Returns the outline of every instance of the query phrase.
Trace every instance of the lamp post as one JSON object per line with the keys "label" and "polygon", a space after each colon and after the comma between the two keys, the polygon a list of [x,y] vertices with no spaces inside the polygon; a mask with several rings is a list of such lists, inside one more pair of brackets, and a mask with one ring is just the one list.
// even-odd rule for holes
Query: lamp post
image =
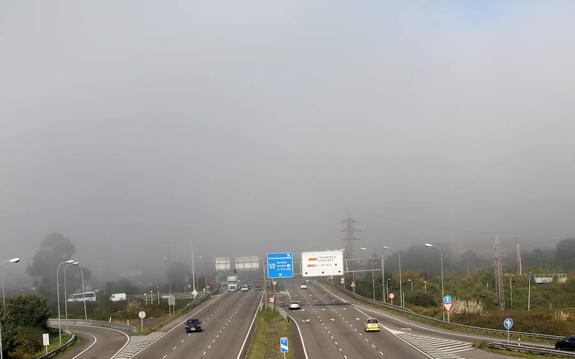
{"label": "lamp post", "polygon": [[528,282],[528,296],[527,311],[530,311],[531,305],[531,271],[529,271]]}
{"label": "lamp post", "polygon": [[400,306],[403,307],[404,305],[403,300],[402,281],[402,275],[401,258],[400,251],[384,243],[383,247],[385,249],[389,249],[394,250],[398,254],[399,274],[399,281],[400,301]]}
{"label": "lamp post", "polygon": [[85,287],[85,283],[84,278],[83,267],[77,260],[74,264],[79,266],[81,273],[82,287],[82,291],[84,294],[84,298],[83,303],[84,315],[86,321],[87,319],[87,314],[85,292],[86,294]]}
{"label": "lamp post", "polygon": [[[444,290],[444,279],[443,260],[443,252],[440,246],[431,244],[432,243],[425,243],[425,246],[429,248],[433,247],[438,249],[440,253],[441,274],[441,286],[442,296],[442,300],[445,295]],[[443,315],[443,321],[445,321],[445,310],[442,311]]]}
{"label": "lamp post", "polygon": [[[16,257],[17,258],[13,258],[5,260],[1,262],[0,263],[0,267],[5,264],[10,263],[15,264],[20,262],[21,260],[20,258]],[[3,305],[3,309],[5,309],[5,287],[4,274],[2,271],[2,295]]]}
{"label": "lamp post", "polygon": [[59,270],[61,265],[64,264],[70,264],[75,262],[75,260],[69,259],[71,260],[66,260],[59,263],[57,267],[56,275],[57,283],[56,282],[57,290],[57,303],[58,309],[57,307],[58,315],[58,324],[59,340],[59,344],[62,345],[61,324],[60,300],[59,291]]}
{"label": "lamp post", "polygon": [[[371,263],[371,267],[372,285],[372,299],[375,300],[375,285],[374,272],[373,259],[372,257],[370,261]],[[363,251],[367,251],[368,249],[364,247],[359,248]]]}
{"label": "lamp post", "polygon": [[[2,334],[2,328],[1,316],[0,319],[0,359],[3,359],[3,353]],[[0,268],[3,264],[8,263],[13,263],[13,264],[21,262],[20,258],[13,258],[11,259],[5,260],[1,262],[0,263]],[[2,284],[3,308],[5,311],[5,292],[4,279],[4,275],[2,271]]]}
{"label": "lamp post", "polygon": [[408,279],[408,281],[410,284],[410,291],[413,292],[413,283],[412,279]]}
{"label": "lamp post", "polygon": [[193,242],[194,241],[190,240],[191,259],[192,279],[193,291],[196,291],[195,268],[194,255],[194,249]]}
{"label": "lamp post", "polygon": [[76,265],[80,262],[77,261],[75,261],[71,263],[67,263],[63,270],[64,286],[64,296],[65,314],[65,318],[67,321],[68,317],[67,300],[67,281],[66,272],[69,266],[72,265]]}

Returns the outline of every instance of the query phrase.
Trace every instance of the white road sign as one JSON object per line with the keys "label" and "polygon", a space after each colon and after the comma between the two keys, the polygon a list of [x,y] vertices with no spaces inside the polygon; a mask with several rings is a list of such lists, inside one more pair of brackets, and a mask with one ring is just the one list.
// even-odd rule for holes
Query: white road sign
{"label": "white road sign", "polygon": [[146,313],[144,311],[140,311],[138,314],[138,315],[140,319],[144,319],[146,317]]}
{"label": "white road sign", "polygon": [[235,260],[235,269],[238,271],[247,271],[258,270],[259,268],[259,257],[257,256],[247,256],[243,257],[236,257]]}
{"label": "white road sign", "polygon": [[343,263],[343,251],[339,250],[334,250],[330,251],[302,252],[302,277],[317,277],[326,276],[343,275],[344,268]]}
{"label": "white road sign", "polygon": [[229,257],[216,257],[215,260],[215,270],[218,271],[229,271],[231,270],[230,259]]}
{"label": "white road sign", "polygon": [[42,337],[43,339],[43,344],[44,346],[48,346],[50,345],[49,334],[50,333],[43,333]]}

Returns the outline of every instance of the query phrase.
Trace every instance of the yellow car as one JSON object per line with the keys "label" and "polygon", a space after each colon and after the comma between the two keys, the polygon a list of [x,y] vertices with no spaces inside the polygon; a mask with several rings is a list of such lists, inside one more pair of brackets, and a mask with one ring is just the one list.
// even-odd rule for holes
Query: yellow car
{"label": "yellow car", "polygon": [[377,319],[372,318],[365,320],[364,328],[366,332],[375,331],[380,331],[380,327]]}

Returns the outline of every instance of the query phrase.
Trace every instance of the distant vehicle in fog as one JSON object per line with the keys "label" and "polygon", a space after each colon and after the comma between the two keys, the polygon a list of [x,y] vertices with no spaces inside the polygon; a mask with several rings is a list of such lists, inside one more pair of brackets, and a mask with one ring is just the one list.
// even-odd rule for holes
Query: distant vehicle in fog
{"label": "distant vehicle in fog", "polygon": [[243,292],[247,292],[249,289],[248,285],[247,284],[243,284],[241,287],[241,291]]}
{"label": "distant vehicle in fog", "polygon": [[236,276],[228,276],[227,278],[227,282],[228,292],[236,292],[238,289],[238,277]]}
{"label": "distant vehicle in fog", "polygon": [[128,298],[127,297],[126,293],[113,293],[109,298],[109,300],[115,302],[124,301]]}
{"label": "distant vehicle in fog", "polygon": [[96,300],[96,293],[94,292],[86,292],[82,293],[77,293],[70,295],[70,296],[67,300],[67,302],[95,302]]}

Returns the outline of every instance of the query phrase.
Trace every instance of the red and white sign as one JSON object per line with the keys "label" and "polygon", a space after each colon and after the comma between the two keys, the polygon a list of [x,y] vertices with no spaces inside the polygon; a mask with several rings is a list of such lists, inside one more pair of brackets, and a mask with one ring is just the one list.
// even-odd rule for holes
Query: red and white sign
{"label": "red and white sign", "polygon": [[449,312],[452,307],[453,303],[444,303],[443,305],[445,310]]}
{"label": "red and white sign", "polygon": [[343,251],[339,250],[335,250],[331,251],[302,252],[302,276],[306,277],[339,276],[343,275]]}
{"label": "red and white sign", "polygon": [[351,285],[352,288],[355,288],[356,286],[355,282],[352,282]]}
{"label": "red and white sign", "polygon": [[269,300],[269,301],[272,305],[275,301],[275,298],[274,297],[270,297]]}
{"label": "red and white sign", "polygon": [[388,298],[393,300],[395,298],[395,294],[393,293],[389,293]]}

